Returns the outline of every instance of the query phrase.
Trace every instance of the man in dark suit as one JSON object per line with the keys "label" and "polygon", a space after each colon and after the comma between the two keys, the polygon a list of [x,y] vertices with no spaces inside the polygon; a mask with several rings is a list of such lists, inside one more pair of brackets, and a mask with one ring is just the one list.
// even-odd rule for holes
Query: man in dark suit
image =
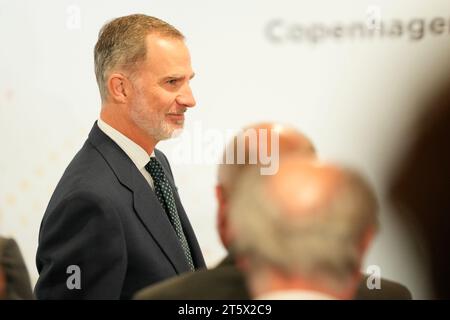
{"label": "man in dark suit", "polygon": [[[182,275],[148,287],[140,291],[135,295],[136,299],[170,299],[214,300],[221,299],[230,300],[235,299],[242,300],[250,297],[241,271],[236,267],[233,255],[229,253],[225,259],[215,268]],[[293,153],[301,153],[305,157],[315,157],[315,151],[311,142],[302,134],[294,129],[273,123],[261,123],[248,128],[259,132],[264,130],[269,133],[266,141],[258,141],[258,147],[271,144],[272,129],[278,134],[278,144],[277,149],[281,158]],[[245,167],[244,165],[224,164],[219,165],[218,184],[216,191],[218,206],[218,231],[224,246],[229,250],[228,223],[228,200],[234,188],[234,184]],[[368,276],[362,274],[362,280],[358,288],[356,299],[366,300],[375,299],[411,299],[411,294],[408,289],[400,284],[384,279],[380,279],[381,289],[370,290],[366,284]],[[232,154],[236,155],[236,143],[239,136],[245,136],[245,131],[241,134],[235,137],[228,147],[234,148]],[[249,148],[250,144],[246,144],[245,159],[249,159]],[[270,145],[268,149],[272,149]]]}
{"label": "man in dark suit", "polygon": [[0,237],[0,299],[15,300],[30,299],[34,299],[29,276],[26,266],[19,248],[15,240]]}
{"label": "man in dark suit", "polygon": [[102,100],[102,107],[99,120],[95,123],[86,142],[69,165],[55,190],[42,220],[36,261],[40,275],[35,290],[38,299],[128,299],[136,291],[148,285],[182,273],[206,267],[196,237],[181,203],[169,164],[164,154],[154,147],[159,141],[169,138],[184,126],[184,112],[196,104],[189,85],[193,74],[189,52],[179,31],[164,21],[144,15],[131,15],[112,20],[101,29],[95,49],[95,70]]}

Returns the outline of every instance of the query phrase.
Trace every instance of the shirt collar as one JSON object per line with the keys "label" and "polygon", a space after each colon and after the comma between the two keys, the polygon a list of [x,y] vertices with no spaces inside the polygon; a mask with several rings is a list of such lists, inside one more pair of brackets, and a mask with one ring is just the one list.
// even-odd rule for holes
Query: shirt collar
{"label": "shirt collar", "polygon": [[108,136],[123,150],[136,166],[140,170],[144,168],[149,161],[150,157],[155,157],[154,150],[149,157],[146,151],[140,146],[123,134],[99,118],[98,123],[99,128]]}
{"label": "shirt collar", "polygon": [[256,298],[258,300],[335,300],[336,298],[321,292],[306,290],[296,290],[290,289],[292,290],[281,290],[269,292],[261,295]]}

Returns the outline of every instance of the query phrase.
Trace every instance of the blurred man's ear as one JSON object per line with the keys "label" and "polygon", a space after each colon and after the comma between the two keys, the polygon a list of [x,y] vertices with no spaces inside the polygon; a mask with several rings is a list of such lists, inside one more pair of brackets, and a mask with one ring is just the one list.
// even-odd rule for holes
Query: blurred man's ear
{"label": "blurred man's ear", "polygon": [[373,227],[369,227],[366,231],[362,238],[360,245],[360,259],[362,260],[365,254],[372,243],[373,239],[374,241],[375,233],[376,233],[374,228]]}
{"label": "blurred man's ear", "polygon": [[220,205],[222,205],[225,201],[225,194],[223,186],[221,184],[217,184],[215,188],[216,199],[220,207]]}
{"label": "blurred man's ear", "polygon": [[374,239],[376,232],[374,227],[369,227],[365,232],[361,240],[359,247],[359,257],[357,269],[354,274],[352,283],[350,283],[349,289],[350,292],[354,292],[356,294],[357,289],[359,286],[363,277],[364,272],[362,270],[364,258],[368,250]]}
{"label": "blurred man's ear", "polygon": [[225,248],[228,248],[229,243],[228,234],[227,205],[226,194],[223,186],[219,184],[220,185],[216,185],[215,192],[216,190],[216,198],[218,207],[217,218],[217,226],[220,238]]}
{"label": "blurred man's ear", "polygon": [[109,99],[116,103],[122,104],[128,101],[133,88],[132,84],[127,77],[120,73],[113,73],[109,75],[107,82],[107,86]]}
{"label": "blurred man's ear", "polygon": [[360,242],[358,249],[359,250],[358,265],[354,271],[352,276],[352,280],[348,281],[348,285],[339,292],[334,293],[342,299],[353,299],[358,289],[361,284],[361,279],[363,279],[363,274],[361,270],[363,263],[365,254],[366,254],[373,240],[376,233],[374,227],[369,227],[365,232]]}

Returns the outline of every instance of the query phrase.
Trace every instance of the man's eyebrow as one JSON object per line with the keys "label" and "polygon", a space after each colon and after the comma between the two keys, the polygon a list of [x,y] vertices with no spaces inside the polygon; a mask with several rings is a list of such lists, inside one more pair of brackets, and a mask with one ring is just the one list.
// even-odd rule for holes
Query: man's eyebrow
{"label": "man's eyebrow", "polygon": [[[171,75],[166,76],[162,79],[180,79],[185,78],[185,76],[180,74],[173,74]],[[192,73],[189,78],[190,81],[193,77],[194,79],[195,74],[196,73]]]}

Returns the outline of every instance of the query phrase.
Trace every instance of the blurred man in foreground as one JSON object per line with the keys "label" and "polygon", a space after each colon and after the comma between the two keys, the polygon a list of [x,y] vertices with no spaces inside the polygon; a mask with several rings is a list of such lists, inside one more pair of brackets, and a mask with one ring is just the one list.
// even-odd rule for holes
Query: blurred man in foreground
{"label": "blurred man in foreground", "polygon": [[276,175],[262,175],[254,168],[248,168],[236,185],[236,191],[231,198],[229,215],[230,227],[229,231],[233,236],[232,247],[237,255],[245,271],[248,287],[254,299],[354,299],[361,277],[360,270],[363,258],[378,226],[377,213],[377,203],[371,188],[361,176],[354,172],[314,161],[305,161],[304,157],[292,155],[281,160],[279,171]]}

